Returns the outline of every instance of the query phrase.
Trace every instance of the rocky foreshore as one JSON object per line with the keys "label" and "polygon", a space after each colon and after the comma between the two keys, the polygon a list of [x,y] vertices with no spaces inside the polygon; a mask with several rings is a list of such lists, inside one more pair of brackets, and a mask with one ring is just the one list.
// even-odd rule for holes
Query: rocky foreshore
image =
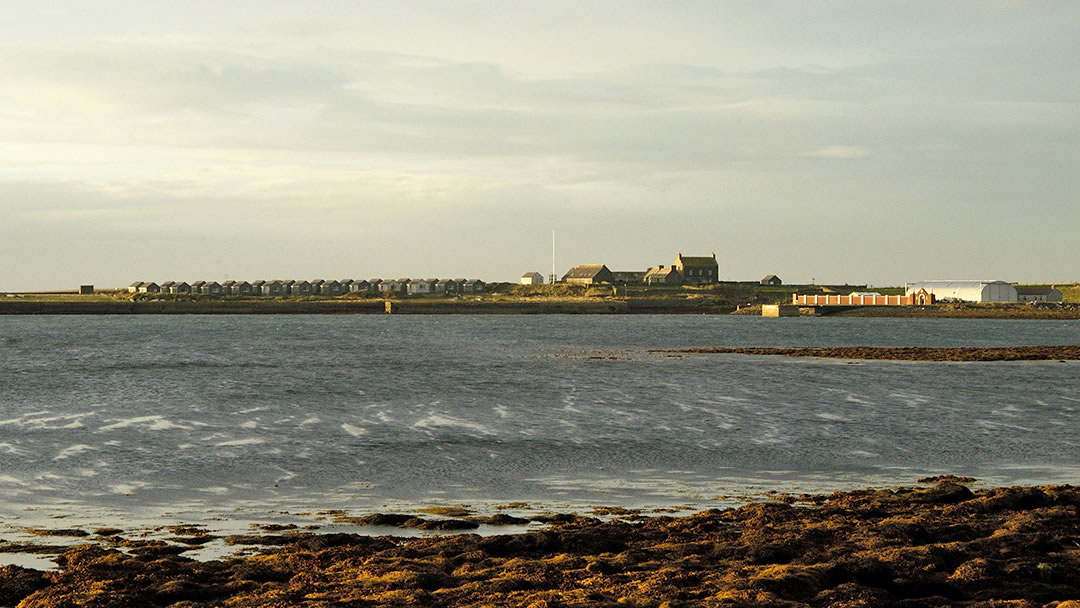
{"label": "rocky foreshore", "polygon": [[1019,487],[971,490],[959,478],[945,479],[930,488],[863,490],[820,496],[784,496],[776,501],[679,517],[630,515],[606,521],[587,517],[558,518],[546,529],[519,534],[483,537],[473,534],[409,538],[295,532],[264,537],[266,548],[251,556],[204,562],[184,558],[185,544],[114,537],[112,543],[76,545],[59,557],[60,571],[42,572],[11,566],[0,569],[0,605],[27,608],[61,607],[346,606],[533,606],[628,606],[647,607],[746,606],[929,607],[936,606],[1077,608],[1080,604],[1080,489],[1072,486]]}
{"label": "rocky foreshore", "polygon": [[966,347],[882,347],[860,346],[832,347],[702,347],[679,349],[649,349],[649,353],[672,354],[731,354],[828,358],[862,360],[941,361],[1017,361],[1080,360],[1080,345],[1059,346]]}

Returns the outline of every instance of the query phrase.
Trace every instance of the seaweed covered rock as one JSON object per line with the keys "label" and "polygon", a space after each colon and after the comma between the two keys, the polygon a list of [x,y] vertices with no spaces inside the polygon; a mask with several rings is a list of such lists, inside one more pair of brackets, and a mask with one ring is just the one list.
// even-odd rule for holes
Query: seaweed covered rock
{"label": "seaweed covered rock", "polygon": [[857,491],[805,498],[808,506],[771,503],[628,523],[569,517],[547,529],[518,534],[486,537],[470,534],[401,538],[304,534],[281,535],[250,557],[199,563],[146,542],[137,556],[84,544],[61,555],[59,572],[41,573],[10,567],[0,570],[1,601],[27,608],[74,606],[176,608],[282,606],[582,607],[587,606],[691,607],[750,606],[912,608],[929,606],[1073,608],[1080,597],[1080,489],[1069,486],[961,491],[948,479],[933,488]]}

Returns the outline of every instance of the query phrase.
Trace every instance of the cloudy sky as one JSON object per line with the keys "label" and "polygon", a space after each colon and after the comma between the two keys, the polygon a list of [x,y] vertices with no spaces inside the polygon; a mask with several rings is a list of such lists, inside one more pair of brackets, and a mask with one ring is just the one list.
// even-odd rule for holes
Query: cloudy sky
{"label": "cloudy sky", "polygon": [[746,281],[774,272],[788,282],[844,282],[886,285],[933,278],[988,278],[1030,282],[1080,281],[1080,2],[1003,0],[639,1],[285,0],[57,0],[50,2],[10,0],[0,32],[0,290],[71,288],[80,283],[117,287],[138,280],[463,276],[512,281],[526,271],[551,272],[551,230],[558,230],[558,272],[578,263],[604,263],[616,271],[670,263],[677,252],[718,256],[722,277]]}

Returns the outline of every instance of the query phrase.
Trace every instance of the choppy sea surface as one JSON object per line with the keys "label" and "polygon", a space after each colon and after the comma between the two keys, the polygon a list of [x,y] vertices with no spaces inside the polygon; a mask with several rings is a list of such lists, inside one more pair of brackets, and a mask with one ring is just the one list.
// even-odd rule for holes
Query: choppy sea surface
{"label": "choppy sea surface", "polygon": [[647,352],[651,347],[823,345],[984,346],[1080,344],[1080,321],[1033,321],[548,315],[284,316],[73,316],[0,318],[0,531],[32,525],[124,525],[197,520],[235,524],[296,518],[334,508],[358,514],[462,503],[482,511],[511,501],[566,511],[588,505],[703,508],[726,505],[766,491],[805,492],[912,483],[921,476],[945,473],[972,475],[987,484],[1080,483],[1080,364],[1075,362],[957,363],[876,362],[717,355],[666,356]]}

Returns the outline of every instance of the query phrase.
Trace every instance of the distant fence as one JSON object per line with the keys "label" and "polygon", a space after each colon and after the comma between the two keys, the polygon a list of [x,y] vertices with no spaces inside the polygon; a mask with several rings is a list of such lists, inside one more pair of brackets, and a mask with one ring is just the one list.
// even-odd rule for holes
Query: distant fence
{"label": "distant fence", "polygon": [[933,294],[921,292],[903,296],[895,295],[891,296],[883,295],[830,295],[826,294],[816,295],[793,295],[793,304],[803,306],[913,306],[933,304],[935,300]]}

